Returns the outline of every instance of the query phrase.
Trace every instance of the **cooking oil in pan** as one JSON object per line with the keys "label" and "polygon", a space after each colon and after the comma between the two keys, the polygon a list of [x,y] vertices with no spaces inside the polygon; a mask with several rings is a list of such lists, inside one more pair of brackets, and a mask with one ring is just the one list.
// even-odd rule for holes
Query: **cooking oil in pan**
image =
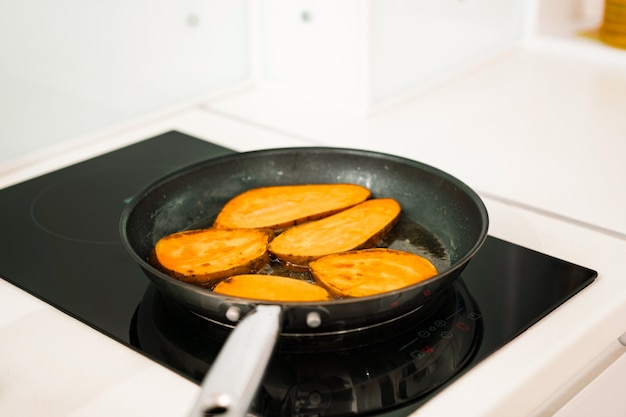
{"label": "cooking oil in pan", "polygon": [[438,238],[432,233],[419,224],[408,218],[401,216],[398,222],[390,232],[381,241],[377,246],[402,251],[410,252],[426,258],[440,271],[447,269],[450,265],[449,256],[444,246]]}
{"label": "cooking oil in pan", "polygon": [[[419,224],[408,218],[401,216],[398,222],[392,229],[375,247],[386,248],[413,253],[427,259],[440,271],[447,269],[450,264],[448,254],[444,246],[438,238],[432,233]],[[259,273],[264,274],[272,274],[314,282],[313,278],[308,269],[304,267],[286,263],[277,259],[273,258],[270,263],[263,268]]]}

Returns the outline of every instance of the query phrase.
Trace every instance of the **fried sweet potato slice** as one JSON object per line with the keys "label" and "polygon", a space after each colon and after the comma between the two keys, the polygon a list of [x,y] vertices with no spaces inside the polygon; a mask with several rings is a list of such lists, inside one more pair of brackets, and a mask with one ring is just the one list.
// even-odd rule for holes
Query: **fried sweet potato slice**
{"label": "fried sweet potato slice", "polygon": [[213,291],[220,294],[252,299],[259,300],[282,302],[282,301],[291,302],[320,301],[327,300],[331,298],[330,294],[323,288],[313,283],[297,279],[273,275],[251,274],[243,274],[230,277],[220,282],[214,287]]}
{"label": "fried sweet potato slice", "polygon": [[309,268],[315,280],[333,295],[339,297],[360,297],[378,294],[403,288],[419,282],[436,275],[438,272],[434,265],[427,259],[413,253],[382,248],[373,248],[328,255],[310,263]]}
{"label": "fried sweet potato slice", "polygon": [[299,185],[273,186],[251,189],[236,196],[224,205],[214,223],[214,227],[223,229],[232,228],[265,228],[273,230],[281,230],[294,225],[328,216],[364,201],[370,196],[370,192],[367,188],[353,184],[307,184]]}
{"label": "fried sweet potato slice", "polygon": [[210,228],[178,232],[164,237],[157,242],[154,249],[154,260],[158,267],[170,275],[183,281],[203,286],[210,286],[219,280],[237,274],[256,272],[265,266],[269,261],[269,255],[267,251],[267,244],[271,235],[266,231],[254,229],[245,229],[223,230]]}
{"label": "fried sweet potato slice", "polygon": [[320,220],[296,226],[285,231],[270,242],[268,248],[271,254],[290,265],[304,266],[313,260],[329,254],[370,247],[376,244],[383,236],[387,234],[399,218],[401,208],[397,201],[389,198],[381,198],[368,200],[355,206]]}

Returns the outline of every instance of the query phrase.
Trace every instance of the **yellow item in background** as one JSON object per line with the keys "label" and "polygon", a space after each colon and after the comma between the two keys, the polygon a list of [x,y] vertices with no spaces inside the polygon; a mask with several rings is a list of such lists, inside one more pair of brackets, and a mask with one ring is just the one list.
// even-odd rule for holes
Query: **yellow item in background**
{"label": "yellow item in background", "polygon": [[599,37],[601,41],[612,46],[626,49],[626,0],[605,0],[605,5],[602,24],[599,29]]}

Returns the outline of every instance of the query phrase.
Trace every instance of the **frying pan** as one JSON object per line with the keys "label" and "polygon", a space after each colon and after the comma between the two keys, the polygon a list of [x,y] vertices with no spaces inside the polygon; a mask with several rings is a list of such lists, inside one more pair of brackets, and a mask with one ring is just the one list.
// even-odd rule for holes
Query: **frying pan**
{"label": "frying pan", "polygon": [[[393,155],[354,149],[312,147],[263,150],[230,155],[197,163],[170,174],[148,186],[133,197],[122,213],[120,228],[122,242],[134,259],[159,290],[202,318],[234,328],[202,384],[202,393],[191,415],[244,416],[255,394],[278,337],[309,339],[313,345],[319,337],[360,331],[375,326],[380,326],[417,311],[458,276],[486,239],[488,226],[488,214],[479,196],[465,184],[452,176],[433,167]],[[396,199],[402,207],[402,217],[416,222],[432,235],[443,250],[445,265],[435,277],[402,289],[368,297],[317,302],[265,302],[220,295],[199,287],[174,279],[152,266],[149,261],[152,248],[161,237],[177,231],[210,226],[223,205],[235,195],[252,188],[272,185],[309,184],[315,183],[353,183],[367,187],[375,198],[388,197]]]}

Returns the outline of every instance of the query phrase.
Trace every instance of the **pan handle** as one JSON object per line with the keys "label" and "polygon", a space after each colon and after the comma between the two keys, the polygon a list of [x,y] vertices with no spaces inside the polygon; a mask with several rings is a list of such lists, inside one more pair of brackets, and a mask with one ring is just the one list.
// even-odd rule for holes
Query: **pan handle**
{"label": "pan handle", "polygon": [[200,395],[189,417],[205,417],[209,416],[230,417],[241,417],[245,416],[257,390],[270,359],[280,331],[282,307],[278,305],[258,305],[255,310],[247,315],[235,328],[220,351],[216,359],[202,383]]}

